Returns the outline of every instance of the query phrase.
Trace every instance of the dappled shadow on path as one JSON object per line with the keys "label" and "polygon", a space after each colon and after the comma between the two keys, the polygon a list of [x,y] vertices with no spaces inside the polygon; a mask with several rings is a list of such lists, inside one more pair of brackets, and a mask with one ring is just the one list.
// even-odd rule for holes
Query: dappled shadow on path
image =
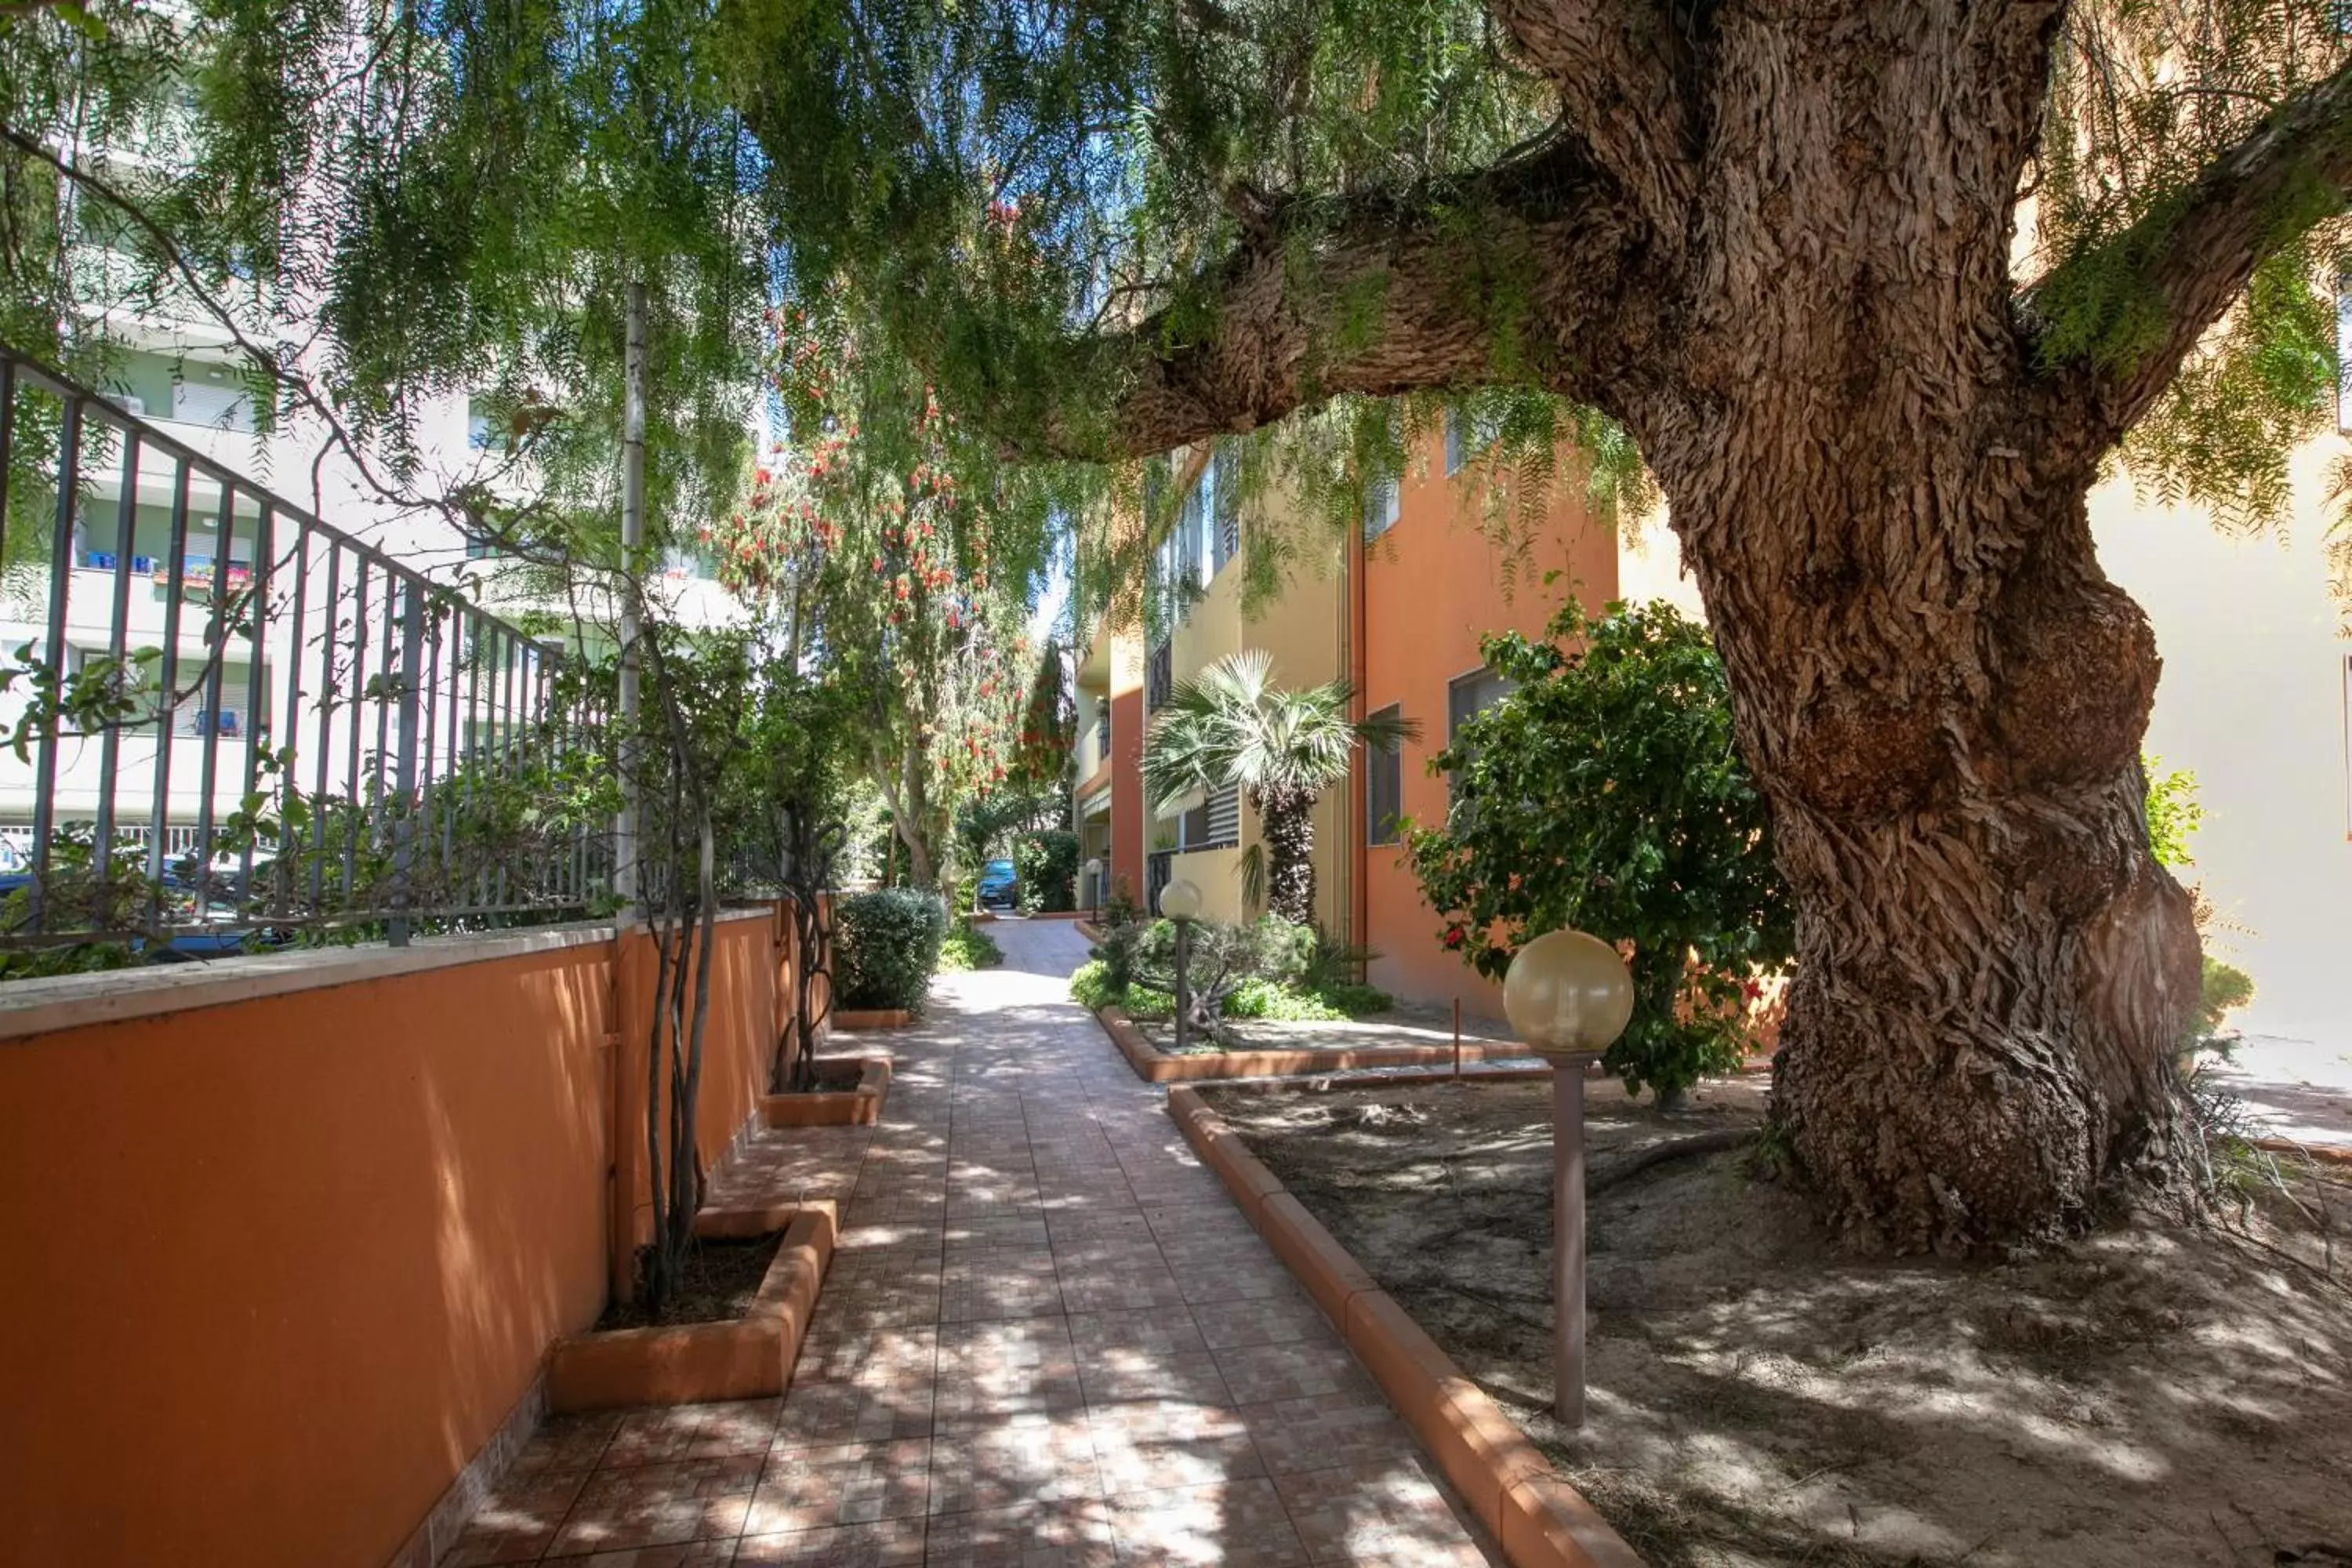
{"label": "dappled shadow on path", "polygon": [[764,1132],[723,1183],[843,1197],[841,1240],[785,1398],[683,1411],[640,1411],[551,1424],[497,1505],[541,1522],[538,1549],[581,1552],[678,1543],[693,1563],[948,1564],[1050,1562],[1062,1568],[1120,1563],[1447,1568],[1493,1564],[1349,1351],[1181,1138],[1157,1089],[1139,1082],[1066,985],[1085,948],[1066,922],[1001,922],[992,928],[1007,955],[1004,969],[943,977],[921,1026],[859,1041],[892,1052],[897,1069],[881,1123],[870,1130]]}

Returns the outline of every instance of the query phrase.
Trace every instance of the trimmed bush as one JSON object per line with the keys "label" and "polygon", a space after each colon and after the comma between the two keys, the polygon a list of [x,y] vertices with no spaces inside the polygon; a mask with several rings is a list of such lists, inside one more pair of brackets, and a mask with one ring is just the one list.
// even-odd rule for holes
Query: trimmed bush
{"label": "trimmed bush", "polygon": [[968,916],[954,921],[942,945],[938,968],[942,972],[959,972],[999,967],[1003,961],[1003,952],[991,934],[977,925]]}
{"label": "trimmed bush", "polygon": [[1070,992],[1073,999],[1091,1011],[1121,1002],[1124,990],[1112,987],[1108,981],[1106,966],[1101,960],[1093,960],[1080,966],[1071,976]]}
{"label": "trimmed bush", "polygon": [[1323,986],[1316,994],[1319,1000],[1349,1017],[1360,1017],[1390,1011],[1394,1005],[1392,995],[1377,987],[1350,982],[1342,982]]}
{"label": "trimmed bush", "polygon": [[1014,841],[1013,858],[1019,882],[1020,906],[1024,912],[1066,912],[1076,908],[1076,880],[1079,864],[1079,842],[1076,834],[1061,829],[1023,835]]}
{"label": "trimmed bush", "polygon": [[919,1009],[924,1002],[949,927],[946,905],[937,895],[910,889],[892,889],[845,896],[836,900],[835,972],[845,1010]]}

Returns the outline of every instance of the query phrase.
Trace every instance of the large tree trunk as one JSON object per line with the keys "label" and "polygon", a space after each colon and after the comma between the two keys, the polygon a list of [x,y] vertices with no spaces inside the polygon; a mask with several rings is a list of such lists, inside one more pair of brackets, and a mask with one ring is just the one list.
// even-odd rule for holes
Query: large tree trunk
{"label": "large tree trunk", "polygon": [[2186,896],[2148,854],[2138,753],[2160,664],[2145,617],[2097,567],[2084,503],[2105,437],[2053,416],[2027,340],[2009,316],[2009,174],[2039,111],[2038,79],[2019,73],[1974,11],[1924,5],[1902,15],[1919,35],[1862,50],[1829,22],[1737,23],[1706,177],[1718,266],[1688,354],[1696,396],[1646,438],[1729,673],[1742,748],[1772,803],[1780,862],[1798,900],[1800,954],[1775,1079],[1775,1111],[1847,1233],[1865,1247],[1955,1251],[2054,1235],[2084,1223],[2110,1194],[2180,1181],[2183,1128],[2171,1058],[2197,992],[2199,950]]}
{"label": "large tree trunk", "polygon": [[[2187,897],[2147,852],[2138,747],[2159,666],[2145,620],[2093,563],[2079,494],[2017,513],[2004,548],[1948,568],[1953,602],[1901,614],[1884,587],[1858,580],[1823,595],[1820,558],[1787,549],[1788,531],[1738,528],[1737,570],[1712,568],[1709,608],[1733,679],[1743,743],[1772,800],[1779,858],[1800,908],[1800,955],[1775,1075],[1776,1111],[1838,1216],[1863,1246],[1953,1251],[2054,1234],[2088,1219],[2122,1178],[2175,1179],[2183,1132],[2171,1059],[2197,994],[2199,952]],[[1848,535],[1914,562],[1925,521],[1967,514],[1966,500],[1921,472],[1904,502],[1849,521]],[[1694,504],[1694,534],[1736,531]]]}

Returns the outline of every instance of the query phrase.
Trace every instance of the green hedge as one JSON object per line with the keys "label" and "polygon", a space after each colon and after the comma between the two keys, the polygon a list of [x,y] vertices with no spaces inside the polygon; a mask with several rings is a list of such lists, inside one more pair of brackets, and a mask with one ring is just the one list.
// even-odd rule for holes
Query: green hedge
{"label": "green hedge", "polygon": [[919,1009],[938,965],[949,922],[946,906],[938,896],[911,889],[895,889],[845,896],[836,900],[835,973],[842,1008],[848,1010]]}
{"label": "green hedge", "polygon": [[1075,908],[1076,879],[1079,863],[1079,842],[1076,834],[1064,830],[1048,830],[1021,836],[1014,842],[1013,858],[1019,882],[1020,905],[1024,912],[1067,912]]}
{"label": "green hedge", "polygon": [[942,945],[939,967],[941,972],[959,972],[999,967],[1003,961],[1002,950],[990,933],[966,917],[958,919],[952,925]]}

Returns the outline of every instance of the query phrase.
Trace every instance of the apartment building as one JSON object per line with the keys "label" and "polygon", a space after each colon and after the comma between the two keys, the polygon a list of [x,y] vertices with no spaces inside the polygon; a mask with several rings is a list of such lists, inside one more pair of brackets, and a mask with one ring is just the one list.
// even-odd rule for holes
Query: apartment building
{"label": "apartment building", "polygon": [[1087,864],[1098,868],[1080,891],[1091,907],[1121,889],[1142,903],[1177,876],[1200,887],[1211,919],[1247,918],[1240,866],[1259,834],[1255,814],[1230,792],[1180,801],[1159,812],[1145,802],[1139,775],[1151,717],[1173,686],[1221,657],[1252,647],[1270,653],[1278,684],[1299,689],[1345,677],[1355,689],[1357,716],[1390,710],[1420,725],[1419,739],[1357,759],[1349,780],[1319,800],[1314,816],[1318,918],[1327,932],[1375,950],[1370,980],[1408,1001],[1462,1003],[1472,1016],[1499,1016],[1500,991],[1440,945],[1441,922],[1422,898],[1402,850],[1402,824],[1443,820],[1448,784],[1429,766],[1460,724],[1507,689],[1481,661],[1479,640],[1496,631],[1540,632],[1569,594],[1593,610],[1617,595],[1617,540],[1570,495],[1560,495],[1529,552],[1517,555],[1481,529],[1475,438],[1458,427],[1432,437],[1410,456],[1402,479],[1374,493],[1357,533],[1294,560],[1281,596],[1266,606],[1244,605],[1235,490],[1216,457],[1172,466],[1193,476],[1178,518],[1152,554],[1153,588],[1171,608],[1145,626],[1102,626],[1079,666],[1078,818]]}

